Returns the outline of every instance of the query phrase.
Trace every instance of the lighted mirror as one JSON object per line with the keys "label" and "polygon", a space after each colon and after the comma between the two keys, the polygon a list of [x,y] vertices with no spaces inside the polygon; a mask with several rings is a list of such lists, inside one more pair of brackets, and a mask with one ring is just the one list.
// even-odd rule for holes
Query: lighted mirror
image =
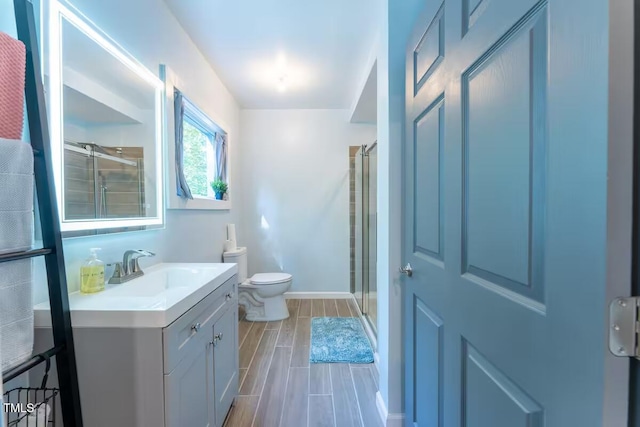
{"label": "lighted mirror", "polygon": [[51,138],[56,164],[56,185],[63,230],[67,236],[142,229],[163,224],[163,141],[162,104],[164,85],[160,79],[119,46],[89,20],[62,2],[51,2],[49,11],[48,80],[51,127]]}

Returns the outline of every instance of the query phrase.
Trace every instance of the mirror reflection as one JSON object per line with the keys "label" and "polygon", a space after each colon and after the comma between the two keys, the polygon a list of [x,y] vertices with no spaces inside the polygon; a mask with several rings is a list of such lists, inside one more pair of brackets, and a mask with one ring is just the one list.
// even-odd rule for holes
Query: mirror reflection
{"label": "mirror reflection", "polygon": [[[161,83],[153,81],[154,76],[117,47],[107,42],[94,40],[84,27],[63,15],[60,21],[60,64],[62,137],[60,142],[63,160],[61,175],[63,184],[62,197],[63,231],[66,223],[77,223],[65,230],[72,231],[111,228],[107,221],[121,221],[115,227],[144,225],[145,221],[124,224],[122,220],[139,220],[159,217],[161,209],[161,141],[159,117]],[[90,221],[86,226],[76,224]]]}

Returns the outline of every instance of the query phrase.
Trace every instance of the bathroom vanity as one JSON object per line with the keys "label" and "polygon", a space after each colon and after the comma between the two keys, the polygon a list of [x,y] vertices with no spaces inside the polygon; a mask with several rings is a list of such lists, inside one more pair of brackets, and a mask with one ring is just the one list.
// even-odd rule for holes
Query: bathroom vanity
{"label": "bathroom vanity", "polygon": [[[95,427],[221,427],[238,392],[238,327],[237,268],[235,264],[162,264],[149,268],[144,276],[121,285],[108,286],[104,292],[92,295],[70,294],[70,302],[78,369],[84,425]],[[35,307],[36,345],[48,345],[43,341],[50,341],[48,306],[44,304]]]}

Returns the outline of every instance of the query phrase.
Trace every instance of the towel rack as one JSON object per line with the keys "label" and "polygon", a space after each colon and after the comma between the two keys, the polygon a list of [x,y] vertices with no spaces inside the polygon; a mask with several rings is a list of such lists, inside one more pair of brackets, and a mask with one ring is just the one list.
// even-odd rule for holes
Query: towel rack
{"label": "towel rack", "polygon": [[82,418],[69,304],[58,208],[56,202],[49,135],[36,30],[37,26],[34,15],[33,6],[29,0],[14,0],[14,6],[18,37],[26,46],[26,75],[25,96],[31,143],[34,154],[34,172],[42,235],[43,249],[0,255],[0,263],[43,256],[46,264],[54,347],[7,371],[2,373],[4,383],[55,357],[60,392],[59,394],[64,427],[82,427]]}

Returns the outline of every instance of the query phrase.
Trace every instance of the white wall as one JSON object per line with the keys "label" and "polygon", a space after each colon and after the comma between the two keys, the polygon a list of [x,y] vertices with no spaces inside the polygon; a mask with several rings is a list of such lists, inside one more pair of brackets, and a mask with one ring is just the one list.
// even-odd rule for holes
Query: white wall
{"label": "white wall", "polygon": [[[235,138],[229,141],[232,177],[235,187],[239,188],[241,181],[241,173],[238,162],[239,156],[234,154],[239,151],[240,135],[239,123],[240,113],[238,105],[206,60],[171,14],[163,1],[157,0],[113,0],[106,2],[91,0],[74,0],[73,4],[125,49],[156,74],[160,63],[166,64],[180,79],[182,91],[208,114],[222,119]],[[113,261],[120,259],[124,250],[134,248],[148,249],[158,254],[157,258],[140,261],[143,266],[163,261],[220,261],[223,241],[226,236],[225,227],[228,222],[238,222],[242,201],[237,200],[231,211],[202,211],[196,212],[168,211],[166,219],[167,225],[165,230],[138,232],[96,237],[65,240],[64,247],[70,290],[79,289],[78,273],[81,263],[91,247],[103,247],[102,260]],[[0,0],[0,30],[15,35],[15,25],[12,0]],[[36,299],[45,296],[44,289],[36,289]],[[47,283],[38,283],[43,288]]]}
{"label": "white wall", "polygon": [[241,114],[242,130],[242,169],[244,174],[243,199],[243,226],[239,233],[239,243],[249,247],[249,273],[284,271],[294,275],[292,291],[327,291],[350,292],[349,193],[349,147],[374,143],[376,126],[349,124],[349,110],[243,110]]}
{"label": "white wall", "polygon": [[405,51],[409,35],[415,22],[425,4],[423,0],[409,0],[400,2],[393,0],[379,0],[380,35],[378,45],[377,77],[378,111],[378,248],[378,347],[380,379],[380,393],[389,413],[389,425],[399,425],[404,410],[403,393],[403,382],[402,296],[398,270],[402,263],[402,158],[404,130],[404,107]]}

